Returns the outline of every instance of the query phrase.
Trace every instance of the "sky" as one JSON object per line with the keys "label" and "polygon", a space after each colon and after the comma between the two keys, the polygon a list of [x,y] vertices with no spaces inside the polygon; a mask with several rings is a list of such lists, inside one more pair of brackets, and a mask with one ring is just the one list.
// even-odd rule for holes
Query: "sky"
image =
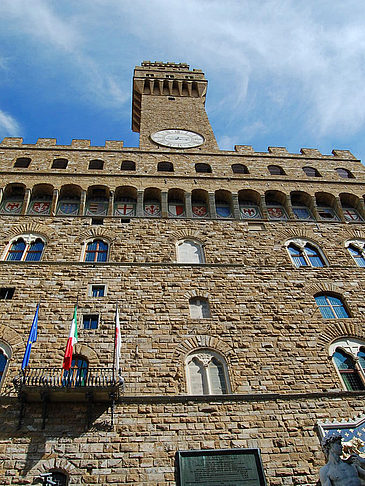
{"label": "sky", "polygon": [[323,154],[330,154],[333,149],[350,149],[356,157],[365,160],[365,18],[363,1],[350,0],[205,0],[0,0],[0,140],[5,136],[22,137],[25,143],[35,143],[38,138],[56,138],[58,144],[70,144],[72,139],[90,139],[92,145],[104,145],[105,140],[124,140],[124,146],[138,146],[138,134],[131,131],[131,95],[133,68],[145,60],[189,63],[192,68],[202,69],[209,81],[206,108],[221,150],[233,150],[235,145],[252,145],[256,151],[266,151],[268,146],[285,146],[291,153],[299,153],[301,147],[318,148]]}

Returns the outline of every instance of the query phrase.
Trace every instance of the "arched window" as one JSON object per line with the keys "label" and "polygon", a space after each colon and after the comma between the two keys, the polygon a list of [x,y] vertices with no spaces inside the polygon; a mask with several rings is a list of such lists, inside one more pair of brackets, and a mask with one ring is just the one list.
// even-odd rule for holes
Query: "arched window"
{"label": "arched window", "polygon": [[346,246],[350,254],[356,263],[359,267],[365,267],[365,241],[359,240],[353,240],[346,242],[345,246]]}
{"label": "arched window", "polygon": [[268,168],[269,173],[272,175],[286,175],[285,172],[282,167],[275,165],[269,165]]}
{"label": "arched window", "polygon": [[63,386],[72,386],[70,387],[86,386],[87,382],[88,368],[88,362],[86,358],[79,355],[75,355],[72,360],[70,369],[63,372]]}
{"label": "arched window", "polygon": [[330,345],[329,354],[332,358],[337,371],[344,385],[347,390],[361,390],[365,389],[365,343],[355,338],[343,337],[335,341]]}
{"label": "arched window", "polygon": [[212,173],[212,170],[210,165],[205,163],[199,163],[195,164],[195,169],[196,173]]}
{"label": "arched window", "polygon": [[349,314],[344,304],[341,299],[332,295],[326,294],[323,294],[315,296],[315,300],[320,310],[321,314],[323,318],[350,318]]}
{"label": "arched window", "polygon": [[11,350],[9,346],[7,344],[0,342],[0,388],[3,383],[7,369],[9,360],[11,356]]}
{"label": "arched window", "polygon": [[96,239],[87,243],[84,261],[87,262],[106,262],[108,255],[108,244],[102,240]]}
{"label": "arched window", "polygon": [[194,297],[189,300],[190,315],[192,319],[200,319],[207,318],[211,317],[209,303],[207,299],[200,297]]}
{"label": "arched window", "polygon": [[230,393],[227,368],[224,359],[216,352],[206,349],[202,349],[196,351],[188,356],[186,360],[186,369],[188,389],[189,394],[194,395],[217,395]]}
{"label": "arched window", "polygon": [[28,168],[30,164],[31,160],[30,158],[24,157],[20,157],[22,158],[17,158],[17,159],[14,164],[14,167],[19,168]]}
{"label": "arched window", "polygon": [[338,175],[342,178],[354,178],[353,174],[348,169],[340,168],[336,168],[336,171]]}
{"label": "arched window", "polygon": [[121,170],[135,171],[136,169],[136,165],[134,161],[124,160],[126,161],[122,161],[121,166]]}
{"label": "arched window", "polygon": [[287,243],[287,247],[291,258],[293,262],[296,267],[304,267],[308,266],[315,267],[321,267],[325,266],[325,261],[319,249],[314,245],[304,240],[297,240]]}
{"label": "arched window", "polygon": [[54,159],[53,163],[51,168],[56,169],[66,169],[68,165],[68,160],[63,158],[57,158],[59,159]]}
{"label": "arched window", "polygon": [[92,170],[102,170],[104,167],[104,163],[102,160],[96,159],[95,160],[91,160],[89,163],[89,167],[88,168]]}
{"label": "arched window", "polygon": [[173,172],[174,170],[173,164],[170,162],[159,162],[157,168],[158,171]]}
{"label": "arched window", "polygon": [[180,263],[203,263],[205,262],[203,249],[201,244],[195,241],[191,240],[182,240],[177,245],[177,261]]}
{"label": "arched window", "polygon": [[232,164],[231,168],[233,173],[238,174],[248,174],[249,172],[247,166],[246,166],[242,164]]}
{"label": "arched window", "polygon": [[6,261],[38,261],[41,259],[45,244],[42,238],[38,237],[35,235],[25,235],[16,239],[11,242],[8,248],[6,257]]}
{"label": "arched window", "polygon": [[356,368],[354,359],[349,355],[338,348],[333,355],[333,359],[342,379],[347,390],[360,390],[364,389],[364,385]]}
{"label": "arched window", "polygon": [[302,169],[307,176],[310,177],[321,177],[321,175],[318,171],[318,170],[312,167],[303,167]]}

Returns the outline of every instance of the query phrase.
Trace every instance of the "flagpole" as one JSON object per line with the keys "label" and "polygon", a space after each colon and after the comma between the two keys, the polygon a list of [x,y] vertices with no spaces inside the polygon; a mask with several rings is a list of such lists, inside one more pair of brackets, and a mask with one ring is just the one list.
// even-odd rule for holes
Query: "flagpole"
{"label": "flagpole", "polygon": [[116,354],[117,336],[117,319],[118,305],[118,301],[116,301],[116,305],[115,320],[114,339],[113,358],[113,381],[115,384],[115,360]]}

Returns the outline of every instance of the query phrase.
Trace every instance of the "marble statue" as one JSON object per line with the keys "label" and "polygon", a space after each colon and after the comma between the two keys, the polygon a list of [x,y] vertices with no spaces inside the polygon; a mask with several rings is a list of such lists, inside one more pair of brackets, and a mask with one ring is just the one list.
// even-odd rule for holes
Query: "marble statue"
{"label": "marble statue", "polygon": [[365,460],[359,456],[354,454],[350,455],[346,460],[341,459],[342,451],[342,437],[337,435],[325,439],[322,443],[322,447],[327,459],[327,464],[320,469],[320,482],[322,486],[365,486]]}

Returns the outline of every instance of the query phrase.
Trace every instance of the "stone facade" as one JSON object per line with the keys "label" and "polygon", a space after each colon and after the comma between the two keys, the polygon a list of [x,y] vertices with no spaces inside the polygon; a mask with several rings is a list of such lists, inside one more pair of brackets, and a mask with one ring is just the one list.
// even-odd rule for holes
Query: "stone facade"
{"label": "stone facade", "polygon": [[[203,72],[181,65],[146,62],[136,69],[134,84],[133,129],[141,132],[140,148],[125,148],[122,141],[107,141],[103,147],[91,146],[88,140],[74,140],[70,146],[58,146],[55,139],[40,139],[35,145],[24,145],[21,139],[5,138],[0,145],[1,174],[0,239],[1,289],[15,288],[13,297],[0,300],[1,311],[0,340],[10,351],[1,385],[0,484],[32,484],[46,471],[64,471],[70,484],[100,484],[175,485],[175,452],[189,449],[260,448],[268,485],[315,485],[323,461],[316,421],[351,418],[363,412],[364,391],[347,390],[329,355],[329,344],[342,337],[364,340],[364,269],[358,266],[345,245],[350,241],[365,241],[364,167],[348,150],[334,150],[332,155],[323,155],[314,149],[302,149],[300,154],[290,154],[284,147],[270,147],[267,153],[258,153],[248,146],[236,146],[234,151],[219,151],[204,109],[206,82]],[[38,340],[32,347],[29,369],[61,368],[75,301],[79,312],[79,341],[74,352],[88,360],[89,366],[102,370],[113,366],[115,302],[119,303],[122,343],[121,368],[125,386],[115,404],[111,426],[111,400],[91,401],[74,387],[57,395],[57,390],[48,395],[48,381],[33,394],[29,385],[25,393],[16,385],[36,304],[40,301]],[[228,394],[190,394],[186,357],[199,350],[215,352],[224,359]],[[182,149],[157,145],[149,138],[153,132],[173,128],[202,133],[206,142],[199,147]],[[323,266],[295,266],[287,248],[290,240],[309,242],[321,250]],[[40,261],[9,260],[13,242],[28,235],[43,240],[44,248]],[[348,318],[324,319],[313,297],[323,293],[340,297],[347,309]],[[205,256],[200,262],[180,261],[178,244],[184,240],[195,241]],[[109,246],[106,261],[84,261],[88,242],[102,240]],[[209,317],[191,318],[189,300],[201,297],[209,302]],[[77,201],[77,215],[59,214],[61,201]],[[83,315],[97,315],[99,320],[97,329],[83,329]],[[310,210],[311,217],[301,221],[294,212],[299,203]],[[131,214],[119,214],[116,207],[117,202],[135,205]],[[151,199],[161,207],[154,218],[144,210]],[[259,211],[257,219],[246,217],[242,209],[251,205]],[[194,217],[194,204],[207,206],[204,217]],[[92,297],[91,286],[104,286],[104,297]],[[172,162],[174,171],[158,171],[158,162]],[[283,217],[274,219],[270,207],[281,207]],[[321,176],[307,176],[302,167],[315,168]],[[177,202],[183,208],[181,215],[171,213],[171,205]],[[91,160],[102,161],[102,169],[88,169]],[[135,169],[121,170],[123,161],[135,162]],[[199,163],[209,165],[212,172],[196,172]],[[103,203],[101,211],[90,212],[90,203]],[[66,168],[52,167],[57,159],[66,159]],[[334,218],[323,217],[323,208],[331,208]],[[234,163],[247,167],[242,172],[231,169]],[[280,166],[284,173],[270,172],[269,166]],[[228,216],[218,208],[228,207]]]}

